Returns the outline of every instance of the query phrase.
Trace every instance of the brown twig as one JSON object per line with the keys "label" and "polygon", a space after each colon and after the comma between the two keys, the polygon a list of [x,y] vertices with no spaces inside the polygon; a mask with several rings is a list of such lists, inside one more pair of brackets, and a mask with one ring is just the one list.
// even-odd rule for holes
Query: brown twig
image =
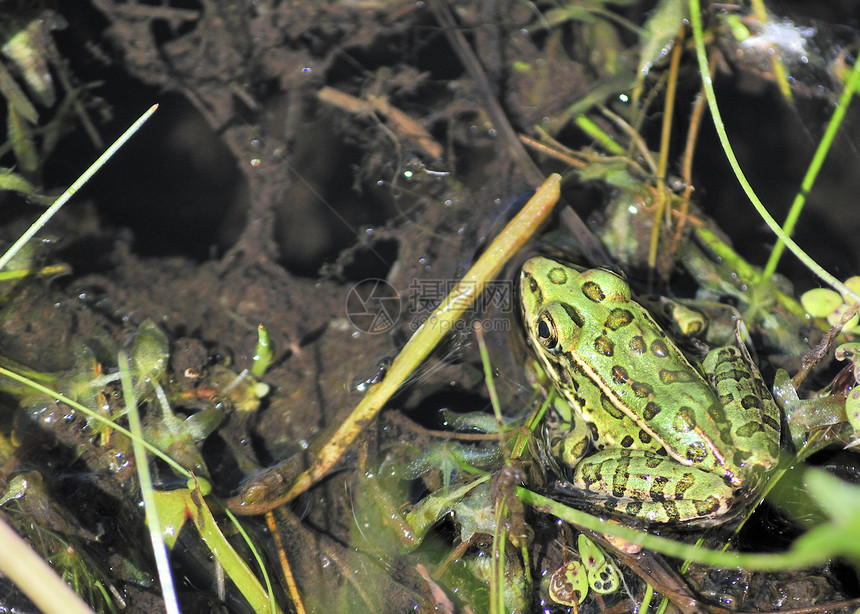
{"label": "brown twig", "polygon": [[329,86],[325,86],[317,94],[319,100],[357,115],[364,115],[381,116],[387,120],[392,132],[401,138],[410,140],[434,160],[442,157],[443,149],[420,123],[410,117],[402,111],[391,105],[385,98],[378,96],[369,96],[363,99],[352,96]]}

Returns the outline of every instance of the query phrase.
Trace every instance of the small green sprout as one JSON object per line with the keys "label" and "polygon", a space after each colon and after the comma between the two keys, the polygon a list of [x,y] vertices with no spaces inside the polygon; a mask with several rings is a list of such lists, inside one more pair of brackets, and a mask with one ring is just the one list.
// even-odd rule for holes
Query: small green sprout
{"label": "small green sprout", "polygon": [[135,334],[131,349],[131,365],[132,373],[138,394],[147,388],[146,384],[164,384],[169,357],[169,344],[166,334],[150,319],[146,319],[139,326]]}
{"label": "small green sprout", "polygon": [[262,323],[258,325],[258,340],[253,358],[253,365],[250,372],[257,378],[261,378],[265,373],[269,366],[271,365],[274,353],[274,348],[272,344],[266,327]]}

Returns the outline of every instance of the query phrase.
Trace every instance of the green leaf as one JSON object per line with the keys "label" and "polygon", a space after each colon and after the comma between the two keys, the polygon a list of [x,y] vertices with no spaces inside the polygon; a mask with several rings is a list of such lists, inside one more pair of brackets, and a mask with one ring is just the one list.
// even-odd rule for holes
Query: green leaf
{"label": "green leaf", "polygon": [[420,501],[406,516],[406,521],[412,528],[415,535],[420,541],[431,527],[444,515],[448,513],[472,490],[489,479],[486,477],[482,477],[469,483],[450,490],[438,490]]}
{"label": "green leaf", "polygon": [[268,595],[246,563],[237,553],[221,531],[206,502],[200,489],[177,489],[170,491],[154,491],[162,531],[168,547],[172,546],[183,524],[188,518],[192,518],[200,536],[215,558],[223,567],[226,574],[233,582],[256,612],[280,612],[276,605],[270,601]]}
{"label": "green leaf", "polygon": [[[806,486],[818,506],[829,515],[835,523],[847,527],[852,527],[860,533],[860,486],[855,486],[843,481],[824,470],[810,469],[805,476]],[[859,553],[860,551],[860,539],[855,539]]]}
{"label": "green leaf", "polygon": [[579,552],[586,570],[589,586],[596,592],[602,594],[610,594],[616,591],[620,585],[620,576],[615,566],[595,543],[584,534],[579,534],[577,544]]}
{"label": "green leaf", "polygon": [[16,106],[10,104],[8,107],[8,132],[14,154],[19,168],[25,172],[32,173],[39,167],[40,161],[33,138],[32,132],[28,123],[18,110]]}
{"label": "green leaf", "polygon": [[542,14],[543,20],[552,28],[563,24],[569,21],[578,21],[586,23],[592,23],[595,19],[593,13],[583,6],[571,5],[550,9]]}
{"label": "green leaf", "polygon": [[0,191],[15,191],[30,196],[38,196],[34,187],[30,182],[20,175],[7,168],[0,168]]}
{"label": "green leaf", "polygon": [[274,354],[274,348],[271,342],[267,328],[261,322],[258,326],[258,340],[254,355],[252,359],[253,363],[251,373],[257,378],[262,378],[272,361]]}
{"label": "green leaf", "polygon": [[14,106],[20,115],[32,124],[37,124],[38,120],[38,113],[34,106],[27,97],[23,90],[16,82],[11,74],[2,62],[0,62],[0,93],[8,102],[10,106]]}
{"label": "green leaf", "polygon": [[845,407],[848,421],[855,430],[856,431],[860,431],[860,387],[854,386],[846,398]]}
{"label": "green leaf", "polygon": [[835,311],[843,302],[842,297],[836,292],[828,288],[816,288],[806,292],[801,295],[801,303],[804,309],[813,317],[826,317]]}
{"label": "green leaf", "polygon": [[56,94],[51,73],[48,66],[48,52],[44,41],[48,40],[50,30],[63,28],[67,25],[64,19],[51,11],[44,11],[37,18],[32,20],[25,26],[8,38],[2,48],[2,53],[14,63],[18,71],[23,77],[30,90],[44,106],[48,107],[52,106],[56,100]]}
{"label": "green leaf", "polygon": [[805,475],[806,486],[816,504],[831,518],[830,522],[809,531],[798,539],[792,547],[792,551],[805,555],[821,557],[823,551],[828,558],[841,555],[849,557],[856,562],[860,560],[860,487],[849,484],[822,470],[810,469]]}
{"label": "green leaf", "polygon": [[575,608],[584,601],[588,593],[588,581],[584,567],[581,561],[572,560],[556,570],[551,576],[548,590],[550,598],[555,602],[565,606]]}
{"label": "green leaf", "polygon": [[660,0],[659,4],[649,17],[645,24],[638,66],[638,81],[640,85],[652,67],[669,53],[680,28],[687,18],[687,3],[682,0]]}
{"label": "green leaf", "polygon": [[189,506],[189,490],[183,489],[164,491],[154,490],[153,493],[163,536],[168,549],[172,549],[179,534],[184,524],[191,514]]}

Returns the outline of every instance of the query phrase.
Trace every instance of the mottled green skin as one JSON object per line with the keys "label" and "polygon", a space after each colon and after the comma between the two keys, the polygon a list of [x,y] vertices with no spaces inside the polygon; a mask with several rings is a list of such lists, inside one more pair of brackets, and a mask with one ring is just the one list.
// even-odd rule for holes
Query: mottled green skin
{"label": "mottled green skin", "polygon": [[[661,522],[713,519],[727,512],[738,495],[756,490],[764,473],[776,465],[779,443],[779,411],[754,365],[738,347],[715,348],[702,363],[707,379],[693,366],[643,307],[631,299],[629,284],[616,274],[604,269],[580,271],[543,257],[533,257],[523,265],[520,282],[523,317],[529,343],[551,379],[587,426],[558,433],[553,446],[564,463],[574,467],[573,486],[592,494],[598,504],[650,521]],[[580,461],[583,433],[590,436],[596,451]]]}

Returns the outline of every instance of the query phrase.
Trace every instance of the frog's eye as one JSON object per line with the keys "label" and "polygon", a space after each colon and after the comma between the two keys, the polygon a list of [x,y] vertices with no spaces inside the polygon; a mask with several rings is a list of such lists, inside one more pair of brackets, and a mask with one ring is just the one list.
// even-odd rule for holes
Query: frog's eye
{"label": "frog's eye", "polygon": [[627,277],[623,270],[617,266],[611,265],[606,265],[598,268],[607,272],[611,273],[622,280],[626,282],[627,281]]}
{"label": "frog's eye", "polygon": [[545,312],[538,319],[536,328],[537,338],[543,347],[549,350],[553,350],[557,346],[558,342],[557,328],[553,320],[549,314]]}

